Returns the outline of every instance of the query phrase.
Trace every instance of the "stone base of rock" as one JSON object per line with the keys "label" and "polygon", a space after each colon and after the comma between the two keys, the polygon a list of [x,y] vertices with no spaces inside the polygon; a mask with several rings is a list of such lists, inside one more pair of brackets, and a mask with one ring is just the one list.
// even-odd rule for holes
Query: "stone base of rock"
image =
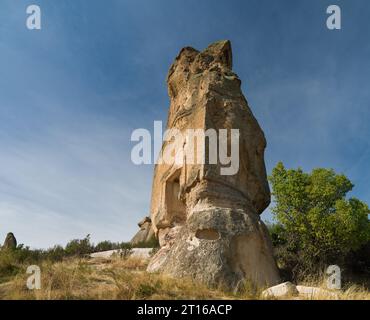
{"label": "stone base of rock", "polygon": [[279,282],[279,276],[272,253],[266,227],[256,214],[249,214],[242,210],[223,208],[214,208],[194,213],[189,217],[186,226],[171,229],[172,234],[168,235],[167,242],[155,255],[151,260],[147,270],[151,272],[160,271],[175,277],[189,277],[211,286],[220,285],[233,290],[237,289],[239,285],[246,281],[257,287],[267,287]]}

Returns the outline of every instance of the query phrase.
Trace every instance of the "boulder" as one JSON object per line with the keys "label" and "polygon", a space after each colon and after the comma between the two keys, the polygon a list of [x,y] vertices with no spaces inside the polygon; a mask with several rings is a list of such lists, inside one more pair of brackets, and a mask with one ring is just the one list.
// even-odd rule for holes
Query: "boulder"
{"label": "boulder", "polygon": [[317,287],[314,287],[297,285],[296,288],[300,296],[301,296],[307,299],[324,299],[322,298],[331,299],[338,299],[339,297],[337,293],[329,290]]}
{"label": "boulder", "polygon": [[265,298],[280,298],[290,296],[295,296],[299,293],[296,287],[293,283],[289,282],[285,282],[267,289],[262,292],[262,297]]}
{"label": "boulder", "polygon": [[148,259],[152,256],[153,248],[133,248],[131,249],[125,249],[127,250],[121,249],[112,250],[97,252],[93,253],[89,255],[91,258],[98,259],[110,259],[116,256],[120,257],[121,256],[126,256],[138,258],[143,259]]}
{"label": "boulder", "polygon": [[295,299],[339,299],[338,293],[325,289],[317,287],[304,286],[300,285],[296,285],[290,282],[285,282],[267,289],[262,292],[262,297],[266,299],[282,298],[295,297]]}
{"label": "boulder", "polygon": [[13,233],[8,233],[5,240],[3,245],[2,248],[5,249],[15,249],[17,246],[17,241]]}
{"label": "boulder", "polygon": [[[247,280],[257,286],[271,286],[279,283],[279,274],[272,252],[271,241],[266,227],[259,216],[270,203],[270,192],[267,180],[264,158],[266,143],[265,137],[242,92],[240,79],[232,70],[232,53],[230,41],[220,41],[212,44],[202,52],[190,47],[183,48],[170,68],[167,79],[169,96],[171,102],[168,115],[167,129],[177,130],[187,138],[175,147],[176,160],[180,157],[183,161],[162,161],[174,144],[165,139],[154,173],[151,203],[151,216],[152,226],[161,247],[148,265],[148,272],[162,272],[177,277],[191,277],[211,286],[223,285],[233,290]],[[203,163],[194,160],[188,153],[190,143],[188,133],[189,129],[208,130],[213,129],[220,134],[220,129],[226,129],[229,135],[226,140],[227,148],[237,146],[237,165],[233,164],[225,171],[225,164],[218,157],[216,162],[210,160],[212,152],[221,155],[221,147],[215,150],[209,145],[204,148],[209,151]],[[238,130],[238,142],[233,146],[230,136],[233,128]]]}

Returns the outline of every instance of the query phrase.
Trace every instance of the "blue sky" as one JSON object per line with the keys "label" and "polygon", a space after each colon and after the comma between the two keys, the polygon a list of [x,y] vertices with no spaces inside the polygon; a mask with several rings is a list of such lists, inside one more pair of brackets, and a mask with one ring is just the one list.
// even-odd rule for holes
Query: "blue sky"
{"label": "blue sky", "polygon": [[[154,120],[165,120],[169,104],[165,79],[168,68],[181,48],[189,45],[201,50],[214,41],[227,38],[232,41],[235,71],[243,81],[242,88],[254,113],[264,130],[268,143],[266,158],[268,173],[280,159],[288,167],[302,167],[305,171],[317,167],[329,167],[347,175],[355,184],[352,195],[370,203],[370,150],[369,145],[370,125],[370,2],[366,0],[347,1],[339,0],[245,0],[241,1],[119,0],[96,1],[92,0],[28,1],[1,0],[0,7],[0,240],[10,231],[14,232],[19,242],[35,247],[47,247],[90,234],[95,242],[102,240],[122,241],[129,240],[137,230],[137,222],[148,213],[153,166],[134,166],[130,159],[132,130],[138,128],[152,129]],[[42,31],[30,31],[25,26],[26,6],[37,3],[42,9]],[[330,31],[326,28],[326,8],[332,3],[342,8],[342,30]],[[269,219],[268,210],[262,217]]]}

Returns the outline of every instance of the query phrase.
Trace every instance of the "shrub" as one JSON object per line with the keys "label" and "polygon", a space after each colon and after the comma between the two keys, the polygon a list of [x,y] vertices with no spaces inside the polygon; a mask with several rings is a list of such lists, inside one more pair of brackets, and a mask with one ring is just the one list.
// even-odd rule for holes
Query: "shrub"
{"label": "shrub", "polygon": [[287,170],[280,162],[274,169],[269,179],[272,185],[272,192],[274,199],[274,206],[271,210],[278,224],[270,228],[273,242],[277,247],[276,254],[281,265],[296,275],[298,270],[314,272],[329,264],[344,264],[350,254],[357,251],[370,240],[370,225],[368,217],[369,209],[365,203],[355,198],[346,198],[347,194],[354,186],[346,176],[337,174],[332,170],[318,168],[309,173],[304,173],[301,169],[293,170]]}
{"label": "shrub", "polygon": [[90,235],[88,235],[83,239],[76,239],[72,240],[66,245],[65,250],[65,254],[68,256],[81,256],[89,254],[94,251],[94,248],[90,241]]}
{"label": "shrub", "polygon": [[158,241],[159,240],[153,237],[148,241],[139,242],[139,243],[134,246],[134,247],[139,248],[159,248],[160,246]]}
{"label": "shrub", "polygon": [[[113,250],[121,249],[120,257],[124,257],[128,256],[133,246],[130,242],[117,242],[103,241],[95,245],[90,241],[90,235],[88,235],[82,239],[76,239],[69,241],[65,247],[58,245],[55,246],[46,250],[33,250],[21,244],[15,249],[7,249],[0,250],[0,282],[4,281],[20,272],[25,273],[25,266],[35,264],[39,264],[43,262],[60,262],[65,259],[76,258],[82,258],[94,252]],[[139,243],[134,247],[145,248],[155,248],[159,247],[159,242],[155,239],[150,240],[152,241]]]}

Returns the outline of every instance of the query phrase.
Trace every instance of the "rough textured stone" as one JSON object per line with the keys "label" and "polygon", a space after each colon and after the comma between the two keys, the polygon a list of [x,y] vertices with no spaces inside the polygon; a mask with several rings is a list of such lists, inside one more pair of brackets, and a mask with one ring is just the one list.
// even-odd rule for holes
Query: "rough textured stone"
{"label": "rough textured stone", "polygon": [[111,250],[99,252],[97,252],[90,254],[91,259],[92,258],[101,259],[110,259],[115,256],[119,256],[126,255],[126,254],[131,257],[134,257],[142,259],[148,259],[150,258],[153,251],[153,248],[133,248],[129,250],[121,249]]}
{"label": "rough textured stone", "polygon": [[[148,267],[148,272],[161,271],[177,277],[192,277],[209,285],[224,285],[234,289],[245,280],[252,281],[255,285],[267,287],[279,283],[279,276],[272,252],[271,244],[267,230],[259,216],[270,203],[270,193],[266,175],[264,156],[266,142],[263,132],[251,111],[240,87],[241,81],[232,70],[232,54],[230,41],[221,41],[211,44],[208,48],[201,52],[189,47],[182,49],[170,69],[167,80],[171,104],[168,117],[167,127],[184,132],[188,129],[240,129],[239,154],[240,163],[238,172],[233,175],[220,175],[222,163],[210,164],[191,164],[186,157],[182,164],[168,163],[157,164],[155,168],[152,191],[151,208],[151,216],[155,233],[159,240],[161,248],[152,259]],[[170,142],[164,142],[161,153],[164,154]],[[186,143],[181,148],[186,148]]]}
{"label": "rough textured stone", "polygon": [[301,296],[307,299],[317,299],[324,298],[335,299],[339,299],[339,297],[337,293],[326,289],[315,287],[311,287],[299,285],[297,285],[296,288],[300,296]]}
{"label": "rough textured stone", "polygon": [[267,289],[262,292],[262,297],[265,298],[279,298],[287,296],[294,296],[298,295],[298,291],[295,285],[290,282],[285,282]]}
{"label": "rough textured stone", "polygon": [[5,249],[15,249],[17,246],[17,242],[15,237],[13,233],[8,233],[5,240],[2,248]]}
{"label": "rough textured stone", "polygon": [[299,285],[296,285],[290,282],[285,282],[267,289],[262,292],[262,297],[267,299],[270,298],[290,298],[294,296],[298,299],[334,299],[332,300],[340,299],[338,293],[333,291],[317,287],[311,287]]}
{"label": "rough textured stone", "polygon": [[134,246],[135,245],[140,243],[149,242],[155,237],[153,228],[152,227],[152,223],[150,218],[146,216],[143,220],[138,223],[138,225],[140,229],[132,239],[131,242]]}

